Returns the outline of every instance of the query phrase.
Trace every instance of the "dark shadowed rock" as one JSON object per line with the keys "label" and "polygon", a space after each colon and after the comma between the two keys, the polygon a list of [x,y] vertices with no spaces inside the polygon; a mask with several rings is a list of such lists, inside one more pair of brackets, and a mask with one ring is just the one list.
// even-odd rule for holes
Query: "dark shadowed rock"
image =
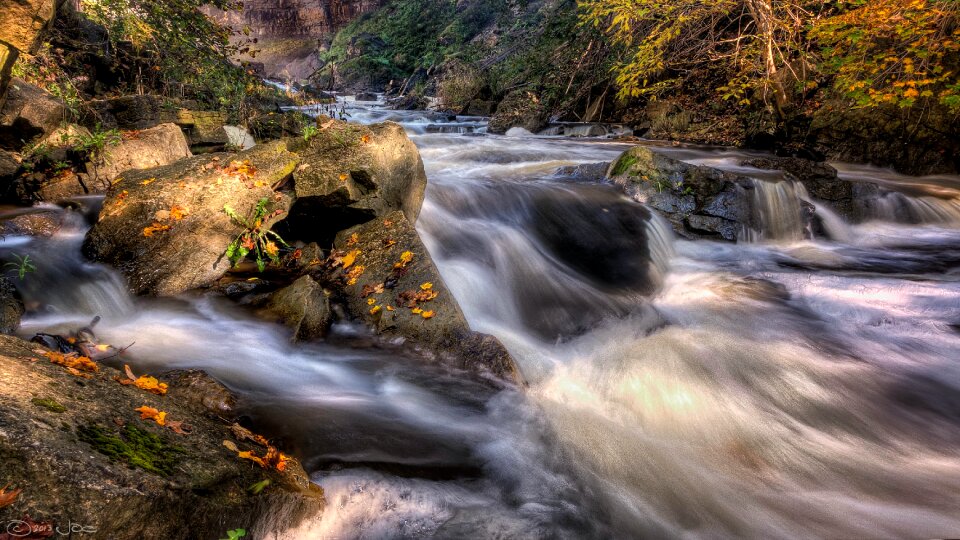
{"label": "dark shadowed rock", "polygon": [[45,91],[20,79],[13,79],[9,87],[6,100],[0,113],[0,149],[17,150],[55,130],[65,119],[66,109],[62,101]]}
{"label": "dark shadowed rock", "polygon": [[488,132],[502,134],[514,127],[521,127],[533,133],[537,132],[546,127],[548,120],[548,112],[539,97],[532,92],[524,90],[516,90],[505,97],[497,107],[496,112],[490,120],[488,126]]}
{"label": "dark shadowed rock", "polygon": [[[520,381],[520,374],[509,354],[495,338],[471,331],[462,311],[445,283],[414,228],[401,212],[397,211],[340,234],[335,246],[342,251],[355,253],[355,261],[347,271],[347,284],[343,290],[350,314],[367,323],[383,335],[404,337],[438,355],[440,359],[465,368],[489,371],[503,378]],[[405,252],[409,262],[404,262]],[[351,283],[350,276],[357,278]]]}
{"label": "dark shadowed rock", "polygon": [[400,125],[388,122],[364,126],[320,118],[324,128],[307,143],[300,139],[290,140],[290,148],[301,156],[302,162],[294,174],[296,199],[288,224],[293,231],[293,238],[329,242],[338,231],[400,209],[410,222],[415,222],[419,214],[426,185],[426,178],[419,153]]}
{"label": "dark shadowed rock", "polygon": [[[208,285],[220,278],[231,266],[224,253],[228,245],[244,230],[223,211],[228,204],[241,216],[250,216],[258,201],[267,197],[269,218],[262,226],[267,227],[284,216],[290,205],[289,195],[273,191],[289,177],[299,160],[279,141],[236,154],[204,155],[182,160],[167,166],[128,173],[110,187],[98,221],[86,236],[83,252],[89,257],[115,266],[126,276],[133,291],[139,294],[174,295],[193,288]],[[234,162],[256,171],[252,174],[238,172]]]}
{"label": "dark shadowed rock", "polygon": [[264,311],[269,315],[275,317],[294,330],[294,339],[301,341],[305,341],[323,338],[326,334],[332,321],[329,300],[322,287],[309,276],[301,276],[292,284],[272,294],[266,304]]}
{"label": "dark shadowed rock", "polygon": [[98,123],[107,128],[117,128],[125,130],[141,130],[153,127],[165,122],[173,121],[175,115],[165,104],[163,97],[155,95],[146,94],[144,95],[128,95],[95,100],[91,100],[88,105],[96,113],[90,120],[91,128]]}
{"label": "dark shadowed rock", "polygon": [[10,278],[6,277],[0,277],[0,333],[5,334],[10,334],[14,332],[19,328],[21,319],[25,311],[25,307],[21,298]]}
{"label": "dark shadowed rock", "polygon": [[57,211],[33,211],[31,210],[6,220],[0,226],[0,235],[20,235],[42,237],[49,237],[56,233],[60,228],[63,222],[63,212]]}
{"label": "dark shadowed rock", "polygon": [[[312,484],[296,459],[287,462],[284,472],[261,468],[224,446],[226,440],[242,451],[252,450],[263,456],[264,449],[247,440],[238,440],[225,422],[189,397],[192,387],[180,388],[174,378],[166,396],[153,395],[131,385],[119,385],[113,378],[122,374],[105,365],[87,378],[76,377],[41,354],[39,345],[0,335],[0,476],[13,488],[24,490],[13,504],[0,510],[0,521],[22,519],[24,515],[66,530],[71,522],[96,530],[90,537],[156,540],[220,538],[227,529],[244,528],[252,538],[268,538],[318,514],[323,508],[322,490]],[[136,409],[145,405],[166,412],[165,427],[141,418]],[[272,483],[256,496],[247,488],[267,478]],[[189,434],[177,434],[169,425],[178,421]]]}

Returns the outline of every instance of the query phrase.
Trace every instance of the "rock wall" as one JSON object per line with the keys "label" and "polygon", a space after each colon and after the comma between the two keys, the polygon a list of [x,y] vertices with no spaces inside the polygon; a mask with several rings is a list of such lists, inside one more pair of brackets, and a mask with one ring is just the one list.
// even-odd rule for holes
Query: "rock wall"
{"label": "rock wall", "polygon": [[210,11],[210,15],[219,21],[240,29],[247,25],[251,31],[250,37],[258,41],[253,47],[257,52],[255,56],[244,55],[240,59],[262,67],[264,76],[286,80],[303,80],[321,66],[317,54],[321,45],[333,37],[333,33],[357,17],[382,5],[382,0],[250,0],[245,2],[243,11],[227,13],[220,11]]}

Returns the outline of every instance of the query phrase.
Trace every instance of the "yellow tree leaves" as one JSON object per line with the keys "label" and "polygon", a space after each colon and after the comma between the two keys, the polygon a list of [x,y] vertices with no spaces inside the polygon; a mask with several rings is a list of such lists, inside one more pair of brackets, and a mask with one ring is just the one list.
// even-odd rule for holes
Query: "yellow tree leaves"
{"label": "yellow tree leaves", "polygon": [[398,263],[395,263],[394,268],[405,268],[413,260],[414,256],[413,252],[408,251],[404,251],[401,255]]}
{"label": "yellow tree leaves", "polygon": [[341,263],[343,268],[346,269],[350,268],[354,263],[356,259],[363,251],[356,249],[349,252],[341,258]]}
{"label": "yellow tree leaves", "polygon": [[154,222],[148,226],[143,229],[142,233],[144,237],[151,237],[157,232],[161,232],[169,230],[172,226],[158,222]]}

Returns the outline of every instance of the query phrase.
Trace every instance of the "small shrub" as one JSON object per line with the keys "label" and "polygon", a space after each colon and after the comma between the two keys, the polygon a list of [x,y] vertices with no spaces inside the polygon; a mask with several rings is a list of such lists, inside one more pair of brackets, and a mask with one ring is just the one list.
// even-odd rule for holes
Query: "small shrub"
{"label": "small shrub", "polygon": [[260,272],[264,271],[268,260],[274,263],[279,263],[279,250],[278,243],[283,246],[289,248],[288,244],[276,233],[268,229],[263,229],[263,222],[267,215],[268,198],[263,198],[258,202],[249,218],[244,218],[228,205],[224,205],[224,210],[231,219],[245,228],[227,248],[226,255],[231,264],[235,266],[252,252],[255,256],[257,267]]}

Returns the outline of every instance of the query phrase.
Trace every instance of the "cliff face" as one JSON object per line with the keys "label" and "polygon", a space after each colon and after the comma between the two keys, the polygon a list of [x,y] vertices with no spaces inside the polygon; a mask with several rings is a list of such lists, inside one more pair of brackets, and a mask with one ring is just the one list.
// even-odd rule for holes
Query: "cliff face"
{"label": "cliff face", "polygon": [[317,56],[318,49],[329,41],[335,32],[355,18],[380,6],[383,0],[246,0],[242,12],[211,11],[211,16],[238,29],[250,27],[250,37],[258,40],[253,47],[257,52],[254,57],[243,55],[240,59],[262,65],[264,76],[286,80],[301,80],[312,74],[321,64]]}

